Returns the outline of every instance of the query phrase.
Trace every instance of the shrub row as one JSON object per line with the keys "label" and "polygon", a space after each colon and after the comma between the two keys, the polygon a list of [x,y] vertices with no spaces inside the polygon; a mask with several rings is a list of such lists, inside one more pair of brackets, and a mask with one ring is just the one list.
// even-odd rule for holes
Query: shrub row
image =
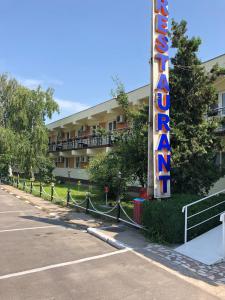
{"label": "shrub row", "polygon": [[[147,234],[150,239],[156,242],[161,242],[173,244],[179,244],[184,242],[184,215],[182,212],[182,207],[199,199],[196,195],[174,195],[171,199],[159,201],[147,201],[144,203],[143,216],[143,225],[148,228]],[[190,227],[224,211],[225,211],[225,203],[198,215],[188,220],[188,227]],[[189,208],[188,213],[189,216],[199,212],[215,204],[225,201],[225,195],[219,195],[211,198]],[[192,239],[201,234],[211,229],[220,224],[219,216],[199,226],[188,231],[188,240]]]}

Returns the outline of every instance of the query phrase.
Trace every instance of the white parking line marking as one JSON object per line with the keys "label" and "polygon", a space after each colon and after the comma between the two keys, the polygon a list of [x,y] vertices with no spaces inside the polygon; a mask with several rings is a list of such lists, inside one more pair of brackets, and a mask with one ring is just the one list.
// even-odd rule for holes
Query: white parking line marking
{"label": "white parking line marking", "polygon": [[0,214],[4,214],[13,213],[22,213],[33,212],[31,211],[3,211],[1,212],[0,210]]}
{"label": "white parking line marking", "polygon": [[124,250],[120,250],[108,253],[90,257],[77,260],[51,265],[43,267],[20,272],[8,274],[6,275],[0,276],[0,280],[7,279],[14,277],[16,277],[30,274],[44,271],[57,268],[73,265],[79,264],[85,262],[99,259],[116,255],[127,252],[130,250],[128,249],[122,249]]}
{"label": "white parking line marking", "polygon": [[50,225],[48,226],[44,226],[34,227],[24,228],[10,229],[4,230],[0,230],[0,233],[9,232],[19,231],[32,230],[41,229],[50,228],[59,227],[59,225]]}

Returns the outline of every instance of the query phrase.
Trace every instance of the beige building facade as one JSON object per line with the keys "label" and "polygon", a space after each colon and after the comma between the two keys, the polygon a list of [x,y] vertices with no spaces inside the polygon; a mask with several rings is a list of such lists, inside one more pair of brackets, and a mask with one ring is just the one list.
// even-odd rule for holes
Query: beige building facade
{"label": "beige building facade", "polygon": [[[47,125],[49,132],[49,155],[55,162],[56,166],[54,170],[54,175],[58,177],[78,179],[87,181],[89,179],[87,169],[90,159],[94,157],[99,153],[106,153],[110,151],[113,144],[112,132],[116,130],[126,130],[127,126],[121,109],[115,99],[112,99],[85,110]],[[149,91],[149,86],[147,85],[128,93],[128,100],[133,109],[139,109],[144,103],[148,103]],[[98,132],[104,130],[104,136],[100,136]]]}
{"label": "beige building facade", "polygon": [[[49,132],[49,155],[55,162],[54,176],[65,178],[69,178],[86,181],[89,179],[87,168],[91,159],[99,153],[106,153],[110,151],[113,146],[112,132],[115,130],[126,130],[127,126],[121,109],[115,99],[111,99],[90,108],[54,122],[47,125]],[[133,109],[138,109],[148,102],[151,86],[147,85],[127,93],[129,102]],[[213,110],[213,114],[225,118],[225,76],[221,76],[214,85],[218,93],[218,105]],[[203,64],[208,72],[217,62],[220,66],[225,68],[225,54],[208,61]],[[218,133],[225,136],[225,125],[218,129]],[[106,134],[103,137],[98,134],[98,130],[104,130]],[[222,160],[222,152],[221,157]]]}

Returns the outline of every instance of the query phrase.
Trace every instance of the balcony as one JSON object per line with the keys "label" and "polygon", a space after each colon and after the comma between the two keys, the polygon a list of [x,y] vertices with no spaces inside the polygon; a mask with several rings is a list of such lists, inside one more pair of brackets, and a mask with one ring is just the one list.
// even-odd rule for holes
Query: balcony
{"label": "balcony", "polygon": [[225,131],[225,125],[221,125],[223,126],[220,126],[215,130],[216,134],[220,135],[224,135]]}
{"label": "balcony", "polygon": [[208,112],[208,117],[220,117],[225,116],[225,107],[220,107],[222,108],[218,108],[212,109],[212,110]]}
{"label": "balcony", "polygon": [[91,148],[111,147],[113,143],[111,134],[107,136],[91,136],[87,137],[70,139],[56,142],[57,143],[49,143],[49,152],[65,151],[70,150],[77,150]]}
{"label": "balcony", "polygon": [[216,118],[219,123],[219,125],[217,129],[215,131],[216,134],[220,135],[224,135],[225,131],[225,107],[221,107],[221,108],[212,109],[210,112],[209,111],[207,116],[210,120],[212,118]]}

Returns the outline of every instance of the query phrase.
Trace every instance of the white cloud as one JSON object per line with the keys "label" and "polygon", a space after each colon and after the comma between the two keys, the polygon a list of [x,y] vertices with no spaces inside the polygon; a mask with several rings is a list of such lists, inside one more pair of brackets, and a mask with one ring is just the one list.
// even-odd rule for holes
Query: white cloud
{"label": "white cloud", "polygon": [[66,100],[64,99],[55,98],[55,101],[59,104],[60,112],[59,114],[55,113],[50,121],[49,119],[46,120],[46,124],[56,121],[62,118],[66,117],[70,115],[81,111],[86,109],[90,107],[89,105],[84,104],[77,101]]}
{"label": "white cloud", "polygon": [[19,79],[20,83],[30,89],[36,89],[39,85],[43,85],[44,82],[42,80],[34,79]]}
{"label": "white cloud", "polygon": [[75,113],[86,109],[90,107],[89,106],[85,104],[75,101],[68,100],[56,98],[55,101],[59,104],[60,110],[65,111],[63,112],[67,111],[71,113]]}
{"label": "white cloud", "polygon": [[54,86],[61,86],[65,83],[61,80],[57,79],[46,79],[45,82],[51,86],[51,85]]}
{"label": "white cloud", "polygon": [[41,79],[29,78],[17,77],[19,82],[23,85],[30,89],[35,89],[39,86],[45,87],[49,87],[62,86],[64,82],[58,79],[51,79],[44,77]]}

